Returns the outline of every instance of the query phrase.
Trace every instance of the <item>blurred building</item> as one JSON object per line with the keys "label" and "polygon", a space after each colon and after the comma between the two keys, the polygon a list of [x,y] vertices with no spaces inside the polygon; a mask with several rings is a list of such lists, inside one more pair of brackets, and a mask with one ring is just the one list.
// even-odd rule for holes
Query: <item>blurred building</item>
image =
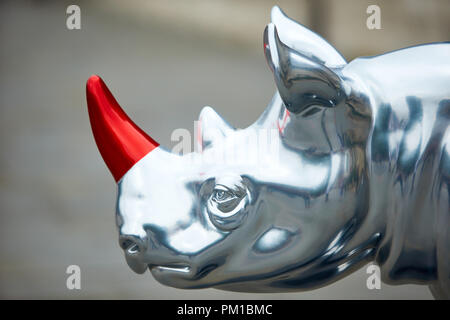
{"label": "blurred building", "polygon": [[[262,35],[265,26],[270,20],[270,8],[274,5],[279,5],[289,16],[316,31],[333,44],[349,59],[362,55],[373,55],[400,48],[428,42],[448,41],[450,29],[450,2],[446,0],[399,0],[395,1],[387,0],[282,0],[278,1],[262,0],[241,1],[237,0],[195,0],[191,1],[177,0],[166,1],[162,0],[136,0],[131,3],[118,0],[96,2],[97,5],[118,15],[129,15],[143,24],[154,21],[172,30],[191,33],[202,33],[219,41],[237,42],[252,48],[260,48]],[[371,15],[366,9],[371,5],[378,5],[381,11],[381,30],[369,30],[366,25],[367,18]]]}

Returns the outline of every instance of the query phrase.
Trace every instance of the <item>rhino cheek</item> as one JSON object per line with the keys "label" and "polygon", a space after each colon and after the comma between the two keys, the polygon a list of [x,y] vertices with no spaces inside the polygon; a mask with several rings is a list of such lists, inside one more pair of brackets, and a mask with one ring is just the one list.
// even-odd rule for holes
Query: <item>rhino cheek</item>
{"label": "rhino cheek", "polygon": [[180,254],[193,254],[198,253],[202,251],[207,247],[222,240],[223,236],[213,230],[209,230],[204,228],[200,223],[194,222],[187,228],[169,236],[169,246],[174,250]]}
{"label": "rhino cheek", "polygon": [[253,250],[258,253],[269,253],[280,250],[290,243],[294,234],[288,230],[274,227],[265,232],[256,242],[253,247]]}

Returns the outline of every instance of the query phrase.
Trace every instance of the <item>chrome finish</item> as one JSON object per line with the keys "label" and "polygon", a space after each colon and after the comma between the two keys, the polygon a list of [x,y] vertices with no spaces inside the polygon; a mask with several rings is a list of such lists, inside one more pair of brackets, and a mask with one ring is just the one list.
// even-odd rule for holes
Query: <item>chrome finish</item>
{"label": "chrome finish", "polygon": [[281,42],[275,25],[272,23],[266,27],[264,34],[264,45],[266,58],[275,76],[275,80],[279,92],[286,108],[290,111],[295,113],[299,113],[305,110],[312,105],[320,105],[326,107],[333,107],[338,104],[345,98],[340,77],[326,66],[309,58],[295,50],[290,48]]}
{"label": "chrome finish", "polygon": [[[250,127],[237,131],[221,119],[211,108],[207,107],[200,114],[203,151],[180,156],[158,147],[134,165],[120,180],[117,204],[117,222],[120,233],[120,243],[130,267],[139,274],[149,269],[155,278],[163,284],[179,288],[215,288],[234,291],[255,292],[281,292],[307,290],[327,285],[353,272],[370,261],[380,264],[383,281],[392,284],[415,283],[429,285],[436,297],[450,298],[449,186],[450,182],[450,43],[438,43],[403,49],[375,57],[359,58],[347,64],[340,54],[322,38],[286,17],[276,6],[265,36],[265,52],[274,74],[278,89],[264,114]],[[268,151],[262,143],[246,143],[265,132],[276,152]],[[268,156],[261,162],[261,154]]]}
{"label": "chrome finish", "polygon": [[320,36],[299,23],[286,16],[278,6],[274,6],[271,11],[271,22],[277,26],[281,41],[289,47],[301,53],[305,56],[316,62],[320,63],[330,68],[342,66],[348,63],[345,59],[333,46]]}

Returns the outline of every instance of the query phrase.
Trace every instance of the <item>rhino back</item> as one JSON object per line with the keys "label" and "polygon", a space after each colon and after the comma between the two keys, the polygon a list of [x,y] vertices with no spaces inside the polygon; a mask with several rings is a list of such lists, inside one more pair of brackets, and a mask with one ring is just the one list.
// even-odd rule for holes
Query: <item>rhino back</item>
{"label": "rhino back", "polygon": [[449,97],[450,87],[449,83],[450,75],[450,42],[446,43],[437,43],[422,45],[401,49],[380,55],[369,57],[361,57],[354,60],[345,67],[345,72],[351,74],[359,79],[370,92],[384,98],[394,102],[398,99],[402,99],[405,95],[414,95],[422,99],[445,96]]}

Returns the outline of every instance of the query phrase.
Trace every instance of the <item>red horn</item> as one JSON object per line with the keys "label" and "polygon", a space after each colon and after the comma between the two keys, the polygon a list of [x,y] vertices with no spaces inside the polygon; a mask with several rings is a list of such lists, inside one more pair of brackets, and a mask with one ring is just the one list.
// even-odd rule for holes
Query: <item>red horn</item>
{"label": "red horn", "polygon": [[94,137],[99,150],[106,164],[117,182],[121,179],[126,172],[136,163],[155,148],[160,145],[138,127],[126,114],[119,105],[103,81],[99,76],[93,75],[87,80],[86,90],[88,109],[90,121]]}

